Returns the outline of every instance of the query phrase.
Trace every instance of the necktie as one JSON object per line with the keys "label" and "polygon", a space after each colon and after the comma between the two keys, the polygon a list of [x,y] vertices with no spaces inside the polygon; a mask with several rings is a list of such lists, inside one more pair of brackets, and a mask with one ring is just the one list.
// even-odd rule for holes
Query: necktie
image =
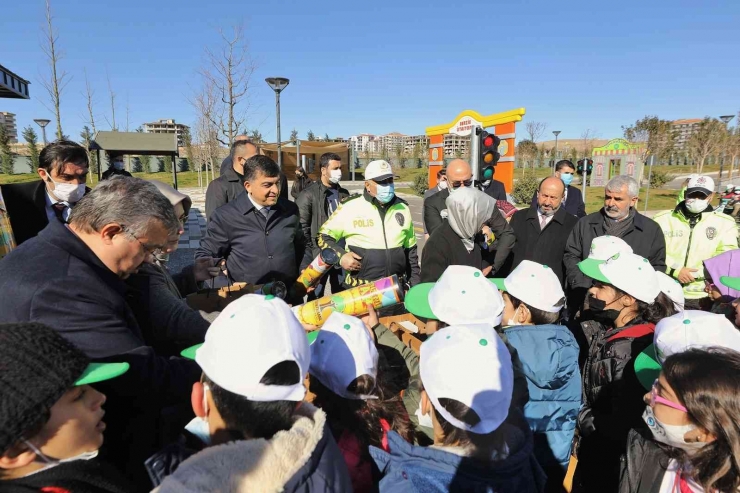
{"label": "necktie", "polygon": [[542,215],[540,217],[540,222],[541,230],[544,230],[547,224],[547,216],[543,215]]}
{"label": "necktie", "polygon": [[261,210],[260,208],[260,213],[267,219],[269,215],[269,209],[267,208],[262,208]]}
{"label": "necktie", "polygon": [[67,222],[64,217],[64,214],[68,207],[66,204],[60,202],[52,205],[53,208],[56,216],[61,223],[66,224]]}

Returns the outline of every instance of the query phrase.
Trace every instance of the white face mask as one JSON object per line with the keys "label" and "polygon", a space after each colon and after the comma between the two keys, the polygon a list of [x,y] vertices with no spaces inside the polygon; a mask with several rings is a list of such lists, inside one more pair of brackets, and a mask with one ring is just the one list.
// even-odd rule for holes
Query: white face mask
{"label": "white face mask", "polygon": [[684,438],[685,434],[698,428],[692,424],[682,426],[665,424],[659,421],[655,416],[651,407],[647,406],[643,415],[643,419],[650,429],[655,440],[671,447],[678,448],[690,452],[701,448],[706,444],[703,442],[686,442]]}
{"label": "white face mask", "polygon": [[339,183],[342,178],[342,173],[341,169],[337,169],[335,170],[331,170],[330,173],[329,179],[330,183],[337,184]]}
{"label": "white face mask", "polygon": [[186,425],[185,429],[197,437],[206,445],[211,445],[211,440],[210,429],[208,421],[208,402],[206,394],[210,389],[208,384],[203,384],[203,405],[205,416],[201,418],[197,416]]}
{"label": "white face mask", "polygon": [[54,459],[45,455],[41,450],[28,440],[24,440],[24,442],[43,462],[47,464],[42,470],[45,470],[61,464],[68,463],[80,460],[90,460],[98,456],[99,451],[95,450],[90,452],[85,452],[76,456],[64,459]]}
{"label": "white face mask", "polygon": [[439,182],[438,186],[440,190],[444,190],[448,188],[448,184],[447,181],[443,181]]}
{"label": "white face mask", "polygon": [[521,306],[519,307],[517,307],[512,317],[508,319],[507,324],[509,326],[514,326],[518,325],[518,322],[516,320],[516,316]]}
{"label": "white face mask", "polygon": [[66,202],[70,204],[73,204],[77,202],[84,196],[86,187],[85,183],[79,184],[55,182],[47,172],[48,181],[54,184],[54,190],[50,191],[52,195],[62,202]]}
{"label": "white face mask", "polygon": [[687,210],[693,214],[697,214],[702,212],[707,209],[709,204],[709,200],[705,199],[686,199],[685,201]]}

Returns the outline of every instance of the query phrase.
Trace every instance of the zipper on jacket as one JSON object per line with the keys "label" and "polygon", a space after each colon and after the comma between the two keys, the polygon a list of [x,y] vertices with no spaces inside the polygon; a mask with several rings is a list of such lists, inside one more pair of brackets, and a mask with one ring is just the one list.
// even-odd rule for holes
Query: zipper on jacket
{"label": "zipper on jacket", "polygon": [[692,223],[691,219],[689,219],[690,233],[687,250],[685,258],[683,267],[687,267],[688,265],[688,261],[690,253],[691,243],[692,243],[693,231],[695,227],[698,223],[700,221],[701,217],[699,219]]}
{"label": "zipper on jacket", "polygon": [[[377,209],[380,217],[382,226],[384,242],[385,246],[386,268],[386,275],[389,276],[393,274],[391,271],[391,260],[390,253],[388,247],[386,231],[385,224],[385,218],[387,214],[387,210],[383,210],[381,214],[381,209],[380,205]],[[390,208],[390,205],[387,207]]]}

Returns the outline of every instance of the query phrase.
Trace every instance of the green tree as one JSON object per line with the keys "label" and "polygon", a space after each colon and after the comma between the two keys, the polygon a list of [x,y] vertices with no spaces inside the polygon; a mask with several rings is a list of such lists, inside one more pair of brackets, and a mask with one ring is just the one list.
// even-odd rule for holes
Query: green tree
{"label": "green tree", "polygon": [[142,171],[146,173],[150,173],[151,171],[151,156],[147,155],[140,155],[139,157],[139,161],[141,165],[142,169]]}
{"label": "green tree", "polygon": [[314,134],[310,129],[307,133],[307,140],[310,141],[315,141],[316,139],[315,135]]}
{"label": "green tree", "polygon": [[257,130],[256,129],[250,132],[249,136],[250,140],[255,144],[263,143],[264,142],[262,134]]}
{"label": "green tree", "polygon": [[5,125],[0,125],[0,170],[5,174],[13,174],[13,156],[10,147],[10,137],[6,129]]}
{"label": "green tree", "polygon": [[326,133],[324,137],[324,141],[327,142],[328,142],[332,139],[330,138],[328,133]]}
{"label": "green tree", "polygon": [[697,173],[702,173],[705,162],[712,156],[716,156],[721,150],[726,138],[726,130],[724,124],[717,119],[706,117],[699,125],[698,129],[691,137],[688,142],[688,149],[691,156],[697,165]]}
{"label": "green tree", "polygon": [[525,168],[526,170],[528,164],[531,164],[537,155],[538,151],[538,147],[534,141],[527,139],[523,139],[517,144],[516,153],[520,160],[521,160],[523,173]]}
{"label": "green tree", "polygon": [[159,156],[155,158],[157,159],[156,160],[157,172],[165,172],[165,167],[163,157]]}
{"label": "green tree", "polygon": [[24,139],[27,143],[27,146],[31,163],[32,172],[35,174],[39,166],[39,150],[37,144],[38,136],[33,128],[30,125],[23,129],[22,135]]}
{"label": "green tree", "polygon": [[645,145],[641,158],[644,163],[648,155],[654,155],[659,162],[668,159],[674,147],[675,137],[672,126],[672,122],[648,115],[629,126],[622,126],[624,138],[634,143],[644,143]]}
{"label": "green tree", "polygon": [[186,172],[190,170],[190,163],[188,159],[185,159],[182,158],[178,159],[178,172]]}
{"label": "green tree", "polygon": [[92,132],[88,126],[84,126],[80,134],[81,141],[81,145],[88,150],[88,155],[90,162],[90,170],[93,175],[97,176],[98,171],[98,167],[97,152],[90,152],[89,149],[93,136]]}
{"label": "green tree", "polygon": [[188,167],[189,168],[191,164],[195,162],[194,159],[194,154],[192,144],[192,136],[189,127],[186,127],[183,133],[182,140],[185,148]]}
{"label": "green tree", "polygon": [[164,171],[168,173],[172,173],[172,171],[173,161],[171,156],[167,155],[162,158],[163,168]]}
{"label": "green tree", "polygon": [[[144,131],[142,127],[140,126],[136,128],[135,132],[140,133],[144,133]],[[185,130],[189,133],[189,129]]]}
{"label": "green tree", "polygon": [[291,142],[294,144],[296,144],[298,140],[299,136],[298,135],[298,131],[294,128],[291,132],[290,138],[290,142]]}
{"label": "green tree", "polygon": [[142,172],[143,170],[141,161],[141,157],[140,156],[138,157],[133,157],[131,165],[131,172],[134,173]]}
{"label": "green tree", "polygon": [[405,168],[405,162],[404,158],[405,150],[403,145],[402,144],[398,144],[395,149],[395,156],[397,161],[397,165],[401,168]]}

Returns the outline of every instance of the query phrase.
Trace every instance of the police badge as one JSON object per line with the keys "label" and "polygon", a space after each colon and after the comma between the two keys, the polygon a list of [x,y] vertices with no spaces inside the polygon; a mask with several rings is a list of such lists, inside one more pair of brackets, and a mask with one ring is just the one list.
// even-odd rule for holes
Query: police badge
{"label": "police badge", "polygon": [[401,227],[403,227],[405,222],[405,219],[402,213],[399,212],[395,214],[395,218]]}
{"label": "police badge", "polygon": [[714,227],[707,227],[706,230],[706,235],[709,240],[711,240],[715,238],[717,234],[717,229]]}
{"label": "police badge", "polygon": [[440,215],[442,219],[447,219],[448,215],[448,211],[449,210],[445,209],[441,211],[440,210]]}

